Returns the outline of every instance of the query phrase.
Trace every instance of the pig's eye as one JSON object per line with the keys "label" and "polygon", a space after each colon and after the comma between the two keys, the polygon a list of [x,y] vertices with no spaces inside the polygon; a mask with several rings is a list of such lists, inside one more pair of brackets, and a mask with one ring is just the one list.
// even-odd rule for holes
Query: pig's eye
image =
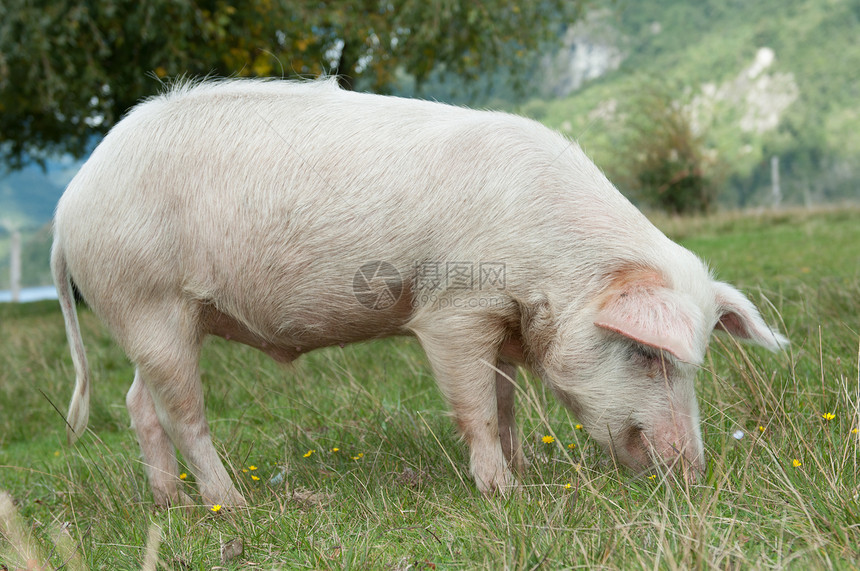
{"label": "pig's eye", "polygon": [[647,373],[649,377],[654,378],[667,376],[671,366],[670,360],[658,349],[638,344],[633,344],[629,351],[629,360],[638,368],[644,369]]}
{"label": "pig's eye", "polygon": [[632,344],[629,350],[629,356],[631,360],[644,363],[649,363],[660,359],[659,351],[649,347],[637,344]]}

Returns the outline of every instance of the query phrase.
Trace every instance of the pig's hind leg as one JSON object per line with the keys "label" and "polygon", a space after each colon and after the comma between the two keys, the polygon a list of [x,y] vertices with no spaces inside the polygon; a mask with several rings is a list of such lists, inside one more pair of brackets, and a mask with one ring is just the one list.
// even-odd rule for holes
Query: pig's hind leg
{"label": "pig's hind leg", "polygon": [[[186,303],[180,301],[137,308],[135,319],[125,322],[134,324],[122,330],[122,341],[139,372],[128,398],[130,412],[147,462],[156,501],[161,502],[166,494],[168,502],[174,499],[176,486],[168,480],[177,476],[176,462],[166,451],[165,434],[179,451],[195,476],[202,499],[206,505],[245,506],[245,500],[233,484],[213,445],[204,412],[203,394],[198,366],[202,337],[196,312]],[[152,416],[153,412],[163,430],[156,430]],[[142,393],[144,387],[148,395]]]}
{"label": "pig's hind leg", "polygon": [[522,477],[525,465],[523,451],[514,417],[517,368],[512,364],[500,360],[496,374],[496,394],[499,436],[503,452],[509,467],[518,477]]}
{"label": "pig's hind leg", "polygon": [[[419,338],[431,364],[439,386],[452,408],[456,423],[470,449],[470,470],[479,490],[484,493],[504,492],[516,483],[503,450],[499,429],[500,411],[498,407],[496,367],[498,360],[499,346],[504,335],[504,330],[474,315],[451,314],[446,316],[435,315],[411,322],[410,327]],[[505,400],[503,418],[508,419],[508,408]]]}
{"label": "pig's hind leg", "polygon": [[156,505],[163,507],[174,505],[190,505],[192,500],[180,490],[178,477],[179,470],[174,447],[159,421],[153,400],[142,380],[139,371],[136,371],[134,381],[127,394],[126,401],[132,426],[136,433],[141,450],[144,464]]}

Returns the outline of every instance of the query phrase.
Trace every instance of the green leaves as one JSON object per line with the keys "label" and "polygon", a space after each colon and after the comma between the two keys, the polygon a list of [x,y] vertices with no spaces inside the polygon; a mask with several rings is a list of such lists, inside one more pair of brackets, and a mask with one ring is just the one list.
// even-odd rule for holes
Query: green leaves
{"label": "green leaves", "polygon": [[552,0],[521,6],[503,0],[420,2],[413,0],[340,0],[326,3],[312,0],[248,0],[238,8],[221,0],[153,0],[146,2],[115,0],[49,2],[45,0],[5,0],[0,6],[0,159],[15,168],[53,152],[66,152],[79,157],[137,101],[160,90],[160,78],[191,76],[286,76],[313,77],[325,73],[339,73],[343,87],[387,92],[406,73],[419,85],[437,69],[472,81],[504,67],[515,77],[524,75],[527,66],[521,65],[528,52],[560,36],[560,29],[578,15],[579,2]]}

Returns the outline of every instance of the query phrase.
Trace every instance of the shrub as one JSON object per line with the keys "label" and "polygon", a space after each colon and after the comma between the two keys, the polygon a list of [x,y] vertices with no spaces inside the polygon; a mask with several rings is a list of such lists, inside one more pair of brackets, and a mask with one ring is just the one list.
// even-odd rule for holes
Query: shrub
{"label": "shrub", "polygon": [[695,131],[688,109],[673,98],[667,90],[647,89],[634,98],[624,123],[621,150],[624,164],[619,170],[619,182],[631,192],[634,199],[647,206],[667,211],[671,214],[706,213],[714,207],[717,191],[717,152],[706,147],[704,135]]}

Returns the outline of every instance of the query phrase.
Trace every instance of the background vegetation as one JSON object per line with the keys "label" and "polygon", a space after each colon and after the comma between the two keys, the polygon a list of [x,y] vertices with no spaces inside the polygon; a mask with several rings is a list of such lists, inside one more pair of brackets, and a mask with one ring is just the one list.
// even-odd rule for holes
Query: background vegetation
{"label": "background vegetation", "polygon": [[722,165],[718,164],[714,153],[709,153],[703,135],[696,132],[690,112],[675,100],[672,93],[659,85],[645,88],[633,101],[630,115],[625,122],[617,154],[625,160],[614,167],[617,184],[627,189],[631,198],[647,208],[676,215],[710,212],[714,208],[722,178]]}
{"label": "background vegetation", "polygon": [[[522,382],[518,413],[531,463],[520,496],[483,499],[468,479],[466,450],[457,437],[419,346],[411,339],[394,339],[314,352],[286,370],[245,346],[214,340],[205,348],[202,365],[208,413],[216,443],[251,505],[239,513],[211,513],[203,508],[154,510],[123,401],[134,371],[89,311],[80,311],[94,382],[90,432],[73,448],[65,447],[62,416],[72,388],[73,371],[56,302],[0,306],[0,479],[21,518],[17,542],[0,543],[0,564],[27,567],[23,544],[34,545],[32,569],[46,561],[49,568],[138,569],[147,559],[165,569],[313,568],[317,569],[558,568],[856,568],[860,563],[860,437],[858,433],[858,351],[860,347],[860,266],[858,210],[658,219],[668,233],[710,261],[721,277],[739,284],[793,341],[788,354],[770,355],[716,336],[697,382],[709,468],[705,480],[689,487],[670,474],[653,472],[637,477],[616,467],[576,426],[576,422],[534,378]],[[221,557],[239,538],[243,554]]]}
{"label": "background vegetation", "polygon": [[57,2],[6,0],[0,7],[0,160],[15,167],[27,161],[43,159],[45,151],[64,152],[79,157],[136,102],[161,90],[158,77],[244,76],[315,77],[325,73],[337,73],[342,87],[390,92],[398,73],[408,74],[418,86],[434,71],[450,72],[467,81],[504,66],[517,78],[517,64],[544,42],[558,40],[560,27],[577,16],[579,1],[561,0],[521,3],[487,0],[477,4],[460,0],[430,3],[401,0],[340,0],[334,3],[309,0],[252,0],[237,6],[218,0],[185,1],[153,0],[143,3],[124,0]]}
{"label": "background vegetation", "polygon": [[[618,152],[626,120],[636,113],[636,106],[643,89],[657,84],[696,117],[704,145],[723,166],[725,178],[719,188],[718,204],[729,208],[770,205],[770,158],[776,154],[781,160],[784,202],[796,204],[813,204],[859,197],[857,182],[860,172],[860,68],[860,2],[853,0],[822,2],[817,0],[705,1],[692,3],[681,0],[632,0],[601,12],[603,24],[615,30],[625,57],[619,68],[566,97],[535,98],[524,105],[522,111],[580,141],[600,166],[612,176],[622,174],[630,157]],[[795,97],[780,115],[776,127],[764,130],[741,128],[741,122],[753,107],[761,110],[781,105],[779,94]],[[775,56],[771,65],[754,77],[747,75],[760,48],[770,48]]]}

